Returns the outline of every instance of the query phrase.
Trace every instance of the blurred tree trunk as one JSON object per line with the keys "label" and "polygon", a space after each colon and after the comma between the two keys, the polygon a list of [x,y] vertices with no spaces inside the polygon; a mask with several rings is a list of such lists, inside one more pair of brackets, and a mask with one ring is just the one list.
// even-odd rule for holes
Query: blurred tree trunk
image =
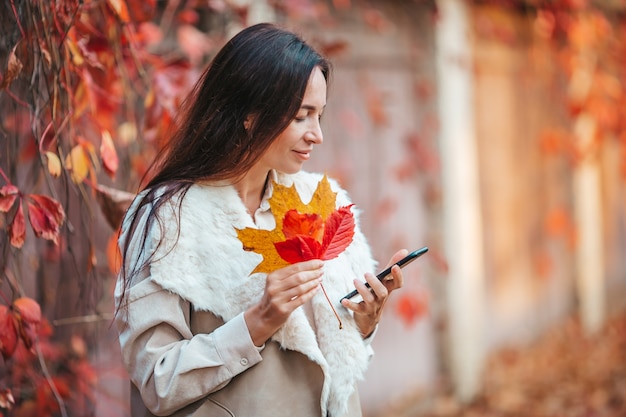
{"label": "blurred tree trunk", "polygon": [[484,313],[484,291],[483,242],[477,156],[473,108],[473,75],[471,61],[471,43],[466,4],[460,0],[441,0],[437,2],[440,14],[436,34],[439,101],[439,114],[441,130],[440,138],[443,188],[443,211],[444,239],[449,269],[448,280],[448,309],[447,314],[450,369],[457,397],[464,402],[471,400],[477,393],[485,352],[483,339]]}
{"label": "blurred tree trunk", "polygon": [[[595,333],[600,330],[604,322],[605,308],[605,278],[603,234],[602,186],[599,148],[602,132],[593,113],[582,106],[583,110],[574,118],[573,130],[578,158],[573,174],[573,195],[574,211],[577,234],[575,261],[577,300],[583,329],[589,334]],[[569,102],[576,104],[586,103],[592,91],[595,76],[598,71],[597,65],[599,52],[605,41],[592,38],[578,43],[572,42],[574,69],[568,85]],[[581,14],[576,21],[578,25],[583,27],[591,21],[592,15]]]}

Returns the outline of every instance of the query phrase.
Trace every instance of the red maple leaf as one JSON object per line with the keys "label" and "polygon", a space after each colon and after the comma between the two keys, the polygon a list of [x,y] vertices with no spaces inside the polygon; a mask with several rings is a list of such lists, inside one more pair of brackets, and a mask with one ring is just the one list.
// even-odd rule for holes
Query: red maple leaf
{"label": "red maple leaf", "polygon": [[292,209],[285,214],[283,221],[283,234],[287,237],[285,241],[274,243],[276,250],[282,259],[292,264],[313,259],[329,260],[336,257],[349,246],[354,235],[354,217],[349,206],[344,206],[332,212],[325,223],[319,214],[302,214]]}
{"label": "red maple leaf", "polygon": [[11,357],[16,350],[19,339],[13,315],[7,306],[0,305],[0,352],[5,360]]}
{"label": "red maple leaf", "polygon": [[305,214],[299,213],[296,209],[291,209],[285,215],[283,221],[283,233],[286,239],[299,235],[310,236],[316,240],[320,241],[323,237],[324,229],[324,222],[321,216],[317,213]]}
{"label": "red maple leaf", "polygon": [[347,248],[352,241],[354,234],[355,223],[353,214],[350,209],[351,205],[340,208],[332,213],[326,221],[325,226],[324,237],[322,245],[324,249],[322,260],[329,260],[336,257]]}
{"label": "red maple leaf", "polygon": [[28,202],[28,213],[30,222],[34,232],[37,237],[41,237],[52,241],[58,244],[59,238],[60,227],[65,218],[65,214],[61,205],[56,200],[43,195],[29,194],[31,201]]}
{"label": "red maple leaf", "polygon": [[37,328],[41,320],[41,310],[39,304],[33,299],[26,297],[22,297],[15,300],[10,307],[4,305],[0,305],[0,350],[5,360],[11,357],[15,352],[20,339],[29,350],[36,338]]}
{"label": "red maple leaf", "polygon": [[22,206],[22,199],[19,200],[18,208],[11,222],[8,226],[8,229],[10,240],[11,245],[17,248],[21,248],[24,242],[25,238],[25,220],[23,211]]}
{"label": "red maple leaf", "polygon": [[15,318],[20,337],[29,350],[36,338],[37,332],[37,327],[41,320],[41,309],[38,303],[33,299],[26,297],[22,297],[13,301],[13,314]]}
{"label": "red maple leaf", "polygon": [[19,189],[13,185],[6,185],[0,188],[0,212],[7,212],[11,209],[19,195]]}

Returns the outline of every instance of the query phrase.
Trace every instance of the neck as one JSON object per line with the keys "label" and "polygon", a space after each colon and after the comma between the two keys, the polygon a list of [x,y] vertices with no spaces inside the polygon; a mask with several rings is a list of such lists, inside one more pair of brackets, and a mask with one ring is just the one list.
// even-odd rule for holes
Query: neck
{"label": "neck", "polygon": [[241,181],[237,182],[234,186],[247,209],[250,214],[253,214],[259,207],[264,194],[269,176],[269,172],[262,175],[248,173]]}

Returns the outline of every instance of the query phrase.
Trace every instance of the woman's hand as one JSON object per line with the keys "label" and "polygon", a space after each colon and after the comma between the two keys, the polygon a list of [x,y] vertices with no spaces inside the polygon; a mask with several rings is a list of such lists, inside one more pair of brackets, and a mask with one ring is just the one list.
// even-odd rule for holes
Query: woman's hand
{"label": "woman's hand", "polygon": [[311,260],[290,265],[268,274],[264,293],[259,303],[251,307],[243,314],[252,339],[256,346],[262,346],[284,323],[295,309],[309,301],[319,289],[323,272],[323,262],[319,260]]}
{"label": "woman's hand", "polygon": [[[401,268],[396,265],[391,270],[391,274],[381,282],[372,273],[365,273],[366,282],[370,285],[369,289],[361,280],[354,279],[356,289],[364,301],[357,303],[344,298],[341,302],[343,306],[354,312],[354,318],[361,335],[365,338],[371,335],[380,320],[384,306],[391,292],[403,286],[403,277]],[[409,253],[404,249],[395,253],[392,257],[387,266],[392,265],[402,259]]]}

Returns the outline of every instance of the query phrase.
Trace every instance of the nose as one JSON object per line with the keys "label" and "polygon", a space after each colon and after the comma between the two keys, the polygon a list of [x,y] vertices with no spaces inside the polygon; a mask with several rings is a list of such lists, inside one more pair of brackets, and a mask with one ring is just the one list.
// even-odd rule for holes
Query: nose
{"label": "nose", "polygon": [[323,134],[321,126],[319,121],[315,120],[313,123],[313,127],[312,125],[310,129],[309,128],[305,136],[305,139],[310,142],[316,144],[322,144],[323,142]]}

